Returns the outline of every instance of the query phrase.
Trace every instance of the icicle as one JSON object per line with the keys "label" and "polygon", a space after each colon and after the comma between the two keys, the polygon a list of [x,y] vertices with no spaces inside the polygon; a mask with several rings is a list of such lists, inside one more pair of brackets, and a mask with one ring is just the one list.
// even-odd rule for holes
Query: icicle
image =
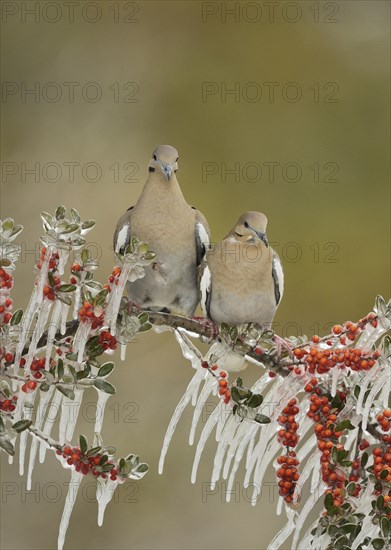
{"label": "icicle", "polygon": [[72,439],[76,425],[80,409],[80,408],[84,393],[84,389],[75,388],[74,393],[75,397],[73,401],[71,401],[72,405],[72,409],[68,417],[68,423],[66,427],[65,440],[69,443]]}
{"label": "icicle", "polygon": [[340,374],[340,370],[339,367],[336,366],[336,367],[332,369],[332,379],[331,396],[333,397],[336,395],[337,387],[338,382]]}
{"label": "icicle", "polygon": [[289,508],[286,508],[286,512],[288,520],[286,524],[273,539],[268,546],[267,550],[278,550],[286,540],[290,536],[293,531],[294,527],[294,519],[296,514],[295,511]]}
{"label": "icicle", "polygon": [[[37,429],[41,429],[45,419],[48,404],[52,396],[54,389],[52,385],[47,392],[40,392],[40,399],[38,405],[37,413],[37,417],[35,421],[35,426]],[[39,441],[37,438],[33,438],[31,444],[28,469],[27,480],[26,486],[27,490],[31,490],[32,482],[32,474],[34,469],[37,451],[38,451]]]}
{"label": "icicle", "polygon": [[295,525],[294,537],[292,543],[292,550],[296,550],[301,530],[310,512],[313,508],[318,500],[322,497],[327,486],[322,482],[313,492],[307,500],[305,504],[301,510]]}
{"label": "icicle", "polygon": [[[19,474],[22,475],[24,474],[24,466],[27,443],[28,430],[24,430],[20,435],[19,450]],[[35,399],[35,392],[30,394],[25,394],[27,395],[23,409],[23,419],[27,420],[31,420],[33,416],[34,408],[33,404]]]}
{"label": "icicle", "polygon": [[[299,481],[296,485],[293,496],[293,502],[297,502],[302,492],[305,483],[310,476],[313,470],[319,463],[319,457],[317,452],[315,450],[315,454],[311,457],[310,457],[302,471],[301,470]],[[310,486],[310,490],[315,486],[311,484]]]}
{"label": "icicle", "polygon": [[[279,496],[277,500],[276,515],[279,516],[281,515],[282,510],[283,506],[283,502],[284,502],[281,496]],[[288,507],[287,509],[289,509]]]}
{"label": "icicle", "polygon": [[96,496],[98,503],[98,525],[101,526],[103,525],[104,516],[106,508],[108,504],[112,499],[115,491],[119,482],[113,481],[108,478],[105,481],[98,477],[97,491]]}
{"label": "icicle", "polygon": [[120,357],[121,361],[125,361],[126,357],[127,344],[122,344],[121,342],[120,347]]}
{"label": "icicle", "polygon": [[110,394],[104,392],[97,389],[98,399],[96,409],[96,417],[95,422],[94,433],[101,433],[102,429],[103,422],[106,403],[110,396]]}
{"label": "icicle", "polygon": [[219,439],[217,450],[215,455],[214,462],[213,470],[211,480],[211,488],[214,489],[216,483],[220,477],[220,473],[223,465],[224,456],[230,441],[232,438],[237,428],[237,419],[233,414],[232,416],[225,425],[225,431],[221,430],[222,435]]}
{"label": "icicle", "polygon": [[[44,427],[43,432],[44,435],[49,437],[55,420],[56,415],[58,410],[61,410],[61,403],[63,398],[63,394],[57,390],[53,390],[53,398],[51,403],[48,409]],[[43,463],[45,459],[47,447],[44,443],[45,442],[41,442],[39,456],[39,462]],[[52,408],[54,412],[54,416],[51,416],[51,412]]]}
{"label": "icicle", "polygon": [[73,345],[73,349],[74,353],[77,353],[77,361],[82,364],[83,361],[84,351],[86,343],[88,339],[91,328],[91,324],[89,323],[81,322],[79,325],[74,338]]}
{"label": "icicle", "polygon": [[[384,382],[384,385],[381,394],[381,399],[382,405],[384,409],[387,409],[389,405],[389,400],[391,392],[391,373],[389,373]],[[386,369],[388,368],[386,364]]]}
{"label": "icicle", "polygon": [[68,397],[64,395],[61,404],[60,414],[59,435],[59,442],[62,446],[66,441],[66,434],[70,416],[71,408],[73,405],[73,400]]}
{"label": "icicle", "polygon": [[[229,503],[229,497],[232,492],[232,489],[236,474],[243,456],[246,447],[249,441],[254,439],[254,434],[258,431],[259,427],[255,422],[254,424],[246,427],[247,428],[245,436],[240,443],[237,449],[235,460],[233,464],[230,476],[228,481],[226,493],[227,493],[226,499]],[[224,468],[223,475],[225,479],[228,475],[228,470],[229,464],[228,459]]]}
{"label": "icicle", "polygon": [[193,463],[191,478],[191,482],[194,484],[196,481],[197,472],[199,463],[206,443],[213,429],[219,421],[219,416],[221,415],[224,404],[221,401],[209,417],[203,429],[197,446]]}
{"label": "icicle", "polygon": [[65,335],[66,333],[66,324],[68,316],[69,309],[70,307],[68,304],[62,303],[62,307],[60,325],[60,329],[61,335]]}
{"label": "icicle", "polygon": [[198,423],[200,417],[204,406],[207,399],[214,387],[218,386],[216,378],[210,376],[208,372],[205,373],[207,377],[198,398],[193,415],[189,438],[189,444],[193,445],[194,441],[195,433]]}
{"label": "icicle", "polygon": [[193,368],[197,369],[201,366],[202,356],[199,351],[194,345],[187,337],[185,333],[182,329],[176,329],[174,332],[175,337],[181,348],[183,356],[187,359],[191,361]]}
{"label": "icicle", "polygon": [[59,300],[57,300],[54,307],[53,312],[51,317],[47,334],[47,341],[45,359],[45,369],[49,371],[50,361],[51,355],[54,342],[55,335],[57,331],[59,323],[61,322],[62,307],[63,303]]}
{"label": "icicle", "polygon": [[356,410],[357,414],[362,414],[363,402],[367,388],[374,378],[377,378],[378,373],[381,369],[381,365],[377,364],[376,366],[369,371],[366,371],[364,376],[362,376],[359,382],[360,390],[356,406]]}
{"label": "icicle", "polygon": [[[263,455],[259,457],[254,473],[253,479],[254,485],[253,495],[252,496],[251,503],[254,507],[257,502],[259,494],[260,494],[264,476],[269,465],[275,456],[281,448],[280,444],[275,436],[267,447],[266,451]],[[266,434],[267,440],[269,440],[269,438]],[[265,448],[266,446],[266,440],[265,442]]]}
{"label": "icicle", "polygon": [[165,457],[167,453],[169,445],[174,433],[176,427],[178,423],[183,412],[190,400],[195,387],[198,387],[201,381],[204,376],[204,372],[197,370],[189,384],[182,398],[178,404],[174,412],[166,432],[164,439],[159,461],[159,465],[158,470],[159,474],[162,474],[164,466]]}
{"label": "icicle", "polygon": [[108,303],[105,314],[105,322],[108,326],[112,335],[115,335],[116,329],[116,324],[121,301],[122,296],[131,271],[133,267],[131,264],[124,264],[122,267],[121,273],[118,281],[118,285],[114,285],[110,294]]}
{"label": "icicle", "polygon": [[71,473],[71,478],[65,503],[60,525],[59,529],[58,542],[58,550],[62,550],[64,543],[67,530],[69,523],[70,518],[76,499],[78,491],[83,475],[82,473],[76,471],[76,469],[72,468]]}
{"label": "icicle", "polygon": [[[366,400],[363,412],[362,413],[362,429],[365,430],[367,429],[368,419],[371,407],[377,395],[382,388],[385,382],[384,371],[381,376],[373,386]],[[390,376],[388,372],[386,372],[386,376]]]}
{"label": "icicle", "polygon": [[77,284],[77,285],[75,293],[73,310],[73,314],[72,316],[75,321],[78,317],[78,313],[81,305],[81,290],[82,284],[81,282]]}
{"label": "icicle", "polygon": [[39,340],[41,336],[44,331],[50,312],[53,302],[47,299],[42,303],[42,307],[40,308],[31,340],[28,352],[26,356],[26,362],[25,366],[24,371],[26,375],[30,373],[30,369],[36,350],[37,345]]}
{"label": "icicle", "polygon": [[60,276],[64,274],[64,269],[68,259],[71,249],[65,249],[61,247],[57,249],[57,250],[59,254],[59,259],[57,268]]}

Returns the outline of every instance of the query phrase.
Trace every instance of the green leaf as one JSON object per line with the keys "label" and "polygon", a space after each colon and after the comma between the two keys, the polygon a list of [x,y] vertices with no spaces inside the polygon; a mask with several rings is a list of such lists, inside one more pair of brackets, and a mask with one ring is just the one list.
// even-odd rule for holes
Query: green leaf
{"label": "green leaf", "polygon": [[339,409],[342,404],[342,402],[338,394],[336,394],[333,398],[330,404],[330,406],[332,409],[335,408]]}
{"label": "green leaf", "polygon": [[58,289],[59,292],[66,292],[64,293],[72,292],[76,290],[76,286],[71,284],[62,284]]}
{"label": "green leaf", "polygon": [[55,212],[55,217],[57,220],[61,220],[65,218],[66,214],[66,210],[64,206],[58,206]]}
{"label": "green leaf", "polygon": [[249,399],[247,403],[247,406],[251,408],[255,408],[259,406],[263,403],[263,396],[260,394],[253,394]]}
{"label": "green leaf", "polygon": [[359,385],[356,385],[354,389],[354,395],[356,399],[358,399],[361,389]]}
{"label": "green leaf", "polygon": [[78,230],[79,229],[79,225],[77,224],[70,224],[66,226],[66,227],[62,232],[62,234],[67,234],[72,233]]}
{"label": "green leaf", "polygon": [[63,378],[64,374],[64,366],[62,358],[58,359],[57,367],[57,371],[58,377],[60,380]]}
{"label": "green leaf", "polygon": [[79,214],[78,211],[72,208],[71,208],[70,212],[72,220],[77,223],[80,222],[81,219]]}
{"label": "green leaf", "polygon": [[19,309],[15,311],[11,319],[11,326],[15,326],[19,324],[23,316],[23,310],[21,309]]}
{"label": "green leaf", "polygon": [[5,258],[1,258],[0,261],[0,267],[8,267],[12,265],[12,262],[9,260]]}
{"label": "green leaf", "polygon": [[364,452],[361,458],[361,467],[364,468],[368,462],[369,456],[367,452]]}
{"label": "green leaf", "polygon": [[49,213],[45,212],[41,212],[41,218],[44,223],[43,223],[45,231],[46,230],[48,230],[52,228],[53,219],[51,215]]}
{"label": "green leaf", "polygon": [[238,328],[236,326],[232,326],[229,331],[229,334],[231,341],[235,341],[237,339],[238,335]]}
{"label": "green leaf", "polygon": [[115,366],[113,362],[107,362],[102,365],[98,372],[98,377],[102,377],[106,376],[111,373]]}
{"label": "green leaf", "polygon": [[390,521],[387,517],[383,516],[380,521],[380,523],[381,531],[384,537],[388,537],[390,532]]}
{"label": "green leaf", "polygon": [[347,493],[351,496],[353,495],[357,487],[355,483],[354,482],[350,482],[347,486]]}
{"label": "green leaf", "polygon": [[32,423],[32,422],[33,421],[24,419],[25,420],[21,420],[15,423],[12,427],[17,433],[19,433],[27,429]]}
{"label": "green leaf", "polygon": [[138,331],[139,333],[148,331],[152,328],[152,324],[148,322],[146,323],[145,323],[140,327]]}
{"label": "green leaf", "polygon": [[0,447],[6,451],[9,455],[14,456],[15,452],[14,446],[12,444],[10,440],[3,438],[0,437]]}
{"label": "green leaf", "polygon": [[135,471],[139,473],[146,473],[149,469],[149,465],[146,463],[140,463],[137,467]]}
{"label": "green leaf", "polygon": [[380,473],[380,479],[386,479],[388,475],[388,470],[382,470]]}
{"label": "green leaf", "polygon": [[337,432],[345,430],[345,429],[352,430],[355,428],[352,424],[349,419],[346,419],[339,423],[338,423],[335,429]]}
{"label": "green leaf", "polygon": [[86,248],[82,251],[81,255],[81,259],[83,263],[87,263],[91,257],[91,255],[90,251]]}
{"label": "green leaf", "polygon": [[383,539],[378,538],[376,539],[372,539],[372,545],[375,550],[382,550],[384,547],[385,543]]}
{"label": "green leaf", "polygon": [[39,387],[40,391],[46,392],[49,391],[50,387],[50,385],[44,382],[42,383],[41,383]]}
{"label": "green leaf", "polygon": [[238,377],[235,382],[236,386],[239,387],[243,387],[243,382],[241,377]]}
{"label": "green leaf", "polygon": [[324,504],[327,511],[329,511],[334,505],[334,499],[331,493],[328,493],[325,498]]}
{"label": "green leaf", "polygon": [[81,227],[83,230],[92,228],[93,227],[94,227],[96,222],[93,220],[85,220],[87,221],[83,222]]}
{"label": "green leaf", "polygon": [[381,495],[377,498],[376,502],[376,506],[378,510],[383,510],[384,506],[384,497],[385,496]]}
{"label": "green leaf", "polygon": [[58,293],[57,297],[59,300],[67,305],[71,305],[72,301],[70,297],[71,296],[59,294]]}
{"label": "green leaf", "polygon": [[144,312],[138,315],[138,319],[140,323],[140,325],[142,325],[147,322],[149,317],[147,313]]}
{"label": "green leaf", "polygon": [[105,380],[100,378],[96,378],[94,382],[94,386],[101,391],[102,391],[109,394],[115,394],[116,392],[115,387],[111,384]]}
{"label": "green leaf", "polygon": [[86,454],[87,457],[93,456],[97,454],[101,449],[101,446],[98,446],[91,448]]}
{"label": "green leaf", "polygon": [[73,389],[60,384],[56,385],[57,390],[59,391],[68,398],[73,400],[75,397],[75,395]]}
{"label": "green leaf", "polygon": [[85,454],[88,448],[88,443],[86,438],[84,435],[80,435],[79,438],[79,443],[80,449],[83,454]]}
{"label": "green leaf", "polygon": [[52,272],[50,270],[48,273],[48,280],[51,287],[54,287],[55,285],[54,277]]}
{"label": "green leaf", "polygon": [[257,413],[254,419],[254,421],[260,424],[266,424],[271,422],[270,418],[265,415]]}

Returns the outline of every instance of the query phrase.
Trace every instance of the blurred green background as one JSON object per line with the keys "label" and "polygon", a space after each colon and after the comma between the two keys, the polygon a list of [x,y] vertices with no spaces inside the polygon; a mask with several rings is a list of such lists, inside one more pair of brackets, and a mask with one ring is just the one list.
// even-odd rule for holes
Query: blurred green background
{"label": "blurred green background", "polygon": [[[22,258],[18,265],[14,293],[15,307],[25,308],[31,291],[42,209],[52,212],[58,204],[77,208],[84,219],[95,218],[96,228],[88,237],[101,264],[96,278],[104,282],[113,264],[112,233],[118,216],[137,200],[146,176],[146,166],[154,147],[162,142],[175,146],[180,154],[178,178],[186,198],[208,217],[214,240],[221,239],[244,210],[262,210],[269,218],[268,236],[282,257],[286,277],[285,294],[276,317],[276,329],[281,335],[325,333],[329,323],[359,318],[372,308],[376,294],[390,297],[390,251],[389,3],[381,1],[306,2],[277,2],[272,16],[265,2],[216,2],[160,1],[122,2],[75,2],[73,16],[63,2],[2,2],[2,138],[1,218],[12,217],[24,226]],[[189,482],[194,449],[188,448],[189,412],[180,423],[167,457],[165,475],[157,476],[157,463],[163,436],[173,410],[193,373],[189,364],[182,357],[171,334],[148,334],[128,347],[126,363],[119,362],[111,379],[119,391],[109,402],[103,432],[106,443],[115,444],[120,453],[135,452],[152,467],[142,482],[124,486],[107,510],[104,525],[98,529],[92,488],[87,486],[74,508],[65,548],[176,549],[265,548],[284,520],[275,516],[274,472],[270,470],[257,507],[252,507],[240,486],[232,503],[224,504],[222,484],[215,495],[206,495],[216,447],[212,440],[207,447],[195,487]],[[54,548],[69,476],[51,455],[35,472],[35,494],[27,495],[24,481],[2,456],[1,543],[3,549]],[[93,396],[85,404],[77,431],[92,436]],[[246,376],[252,381],[258,372],[250,366]]]}

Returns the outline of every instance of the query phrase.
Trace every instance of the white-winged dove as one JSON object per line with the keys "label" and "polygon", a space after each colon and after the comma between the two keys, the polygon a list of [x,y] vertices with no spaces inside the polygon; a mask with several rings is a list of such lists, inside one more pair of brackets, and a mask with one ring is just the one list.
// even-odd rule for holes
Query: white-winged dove
{"label": "white-winged dove", "polygon": [[[281,263],[278,254],[269,245],[266,235],[267,217],[263,214],[252,210],[243,214],[233,228],[220,243],[210,248],[200,266],[199,271],[200,299],[203,313],[216,324],[240,325],[254,322],[264,328],[270,328],[274,316],[283,294],[284,277]],[[235,353],[227,344],[216,342],[210,350],[221,367],[229,371],[239,371],[245,368],[246,362],[244,357]]]}
{"label": "white-winged dove", "polygon": [[277,253],[269,246],[266,234],[267,219],[264,214],[254,211],[250,211],[243,214],[233,228],[220,243],[212,247],[207,253],[200,267],[199,278],[200,282],[201,304],[204,314],[218,324],[238,325],[248,323],[256,323],[265,328],[270,327],[283,294],[284,277],[281,262]]}
{"label": "white-winged dove", "polygon": [[156,261],[147,268],[145,277],[134,282],[127,282],[127,291],[129,299],[146,309],[175,313],[189,317],[193,316],[198,303],[197,267],[201,262],[210,243],[210,233],[208,224],[203,214],[187,203],[180,189],[176,176],[178,168],[178,151],[169,145],[160,145],[154,151],[148,166],[149,175],[136,205],[128,209],[118,222],[114,236],[114,249],[117,253],[123,251],[129,243],[131,235],[148,243],[150,250],[156,253]]}

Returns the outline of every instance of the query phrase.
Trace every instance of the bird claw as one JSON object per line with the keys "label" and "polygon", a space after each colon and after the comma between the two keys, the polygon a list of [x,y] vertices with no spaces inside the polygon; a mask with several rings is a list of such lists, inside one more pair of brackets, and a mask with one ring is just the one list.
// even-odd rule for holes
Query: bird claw
{"label": "bird claw", "polygon": [[142,309],[141,305],[136,302],[129,300],[127,306],[129,315],[130,314],[132,314],[136,312],[137,314],[141,313]]}
{"label": "bird claw", "polygon": [[198,322],[203,328],[208,330],[210,334],[210,339],[211,341],[215,339],[218,335],[219,334],[219,330],[216,324],[210,319],[205,317],[199,316],[194,316],[193,320]]}
{"label": "bird claw", "polygon": [[273,337],[273,340],[276,344],[278,355],[279,356],[280,356],[283,348],[291,355],[293,351],[292,347],[289,345],[285,339],[275,334]]}

